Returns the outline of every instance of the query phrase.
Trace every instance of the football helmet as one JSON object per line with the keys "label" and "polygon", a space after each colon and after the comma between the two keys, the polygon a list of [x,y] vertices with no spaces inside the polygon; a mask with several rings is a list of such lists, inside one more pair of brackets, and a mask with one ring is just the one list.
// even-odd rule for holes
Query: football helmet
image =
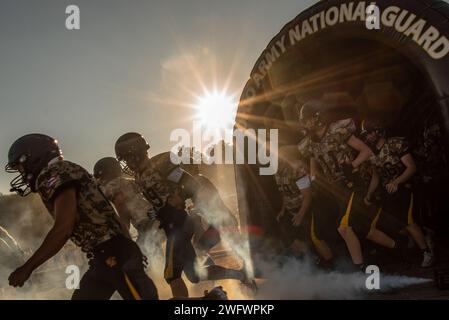
{"label": "football helmet", "polygon": [[48,165],[51,160],[63,156],[56,139],[43,134],[28,134],[16,140],[11,146],[8,153],[8,162],[4,170],[9,173],[19,173],[17,177],[10,182],[11,192],[15,192],[21,196],[26,196],[32,192],[36,192],[36,180],[41,171]]}
{"label": "football helmet", "polygon": [[117,159],[120,163],[124,172],[129,175],[134,175],[138,170],[140,165],[144,159],[148,157],[147,152],[149,150],[150,146],[141,134],[133,132],[129,132],[119,137],[115,144],[115,151]]}

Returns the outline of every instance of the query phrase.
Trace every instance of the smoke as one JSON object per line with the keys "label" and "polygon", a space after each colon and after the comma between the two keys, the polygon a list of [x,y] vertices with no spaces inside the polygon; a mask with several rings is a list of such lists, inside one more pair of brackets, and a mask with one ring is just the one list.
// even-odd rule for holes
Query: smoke
{"label": "smoke", "polygon": [[[335,272],[328,273],[318,270],[309,260],[301,261],[291,258],[257,260],[257,267],[267,279],[258,279],[259,290],[255,295],[235,280],[211,281],[203,281],[195,285],[185,279],[190,296],[202,296],[205,290],[209,290],[215,286],[222,285],[227,292],[230,299],[361,299],[370,298],[371,291],[366,289],[365,282],[368,275],[361,273],[354,274]],[[65,287],[66,274],[65,270],[68,265],[78,265],[82,276],[87,267],[87,262],[82,252],[70,242],[57,255],[34,272],[31,278],[23,288],[14,288],[7,286],[7,279],[10,273],[21,264],[23,260],[14,260],[6,253],[14,246],[10,243],[2,247],[4,241],[0,243],[0,248],[8,248],[0,251],[0,299],[70,299],[73,292]],[[51,219],[41,214],[44,209],[34,201],[15,198],[0,197],[0,222],[23,250],[25,260],[41,244],[45,234],[51,226]],[[148,259],[148,273],[157,286],[160,299],[168,299],[172,297],[171,289],[164,279],[165,255],[165,237],[159,229],[152,228],[139,239],[139,243]],[[235,232],[223,232],[222,239],[231,250],[229,254],[238,256],[251,265],[249,246],[245,236]],[[427,282],[431,280],[402,276],[380,275],[380,289],[373,292],[385,292]],[[230,263],[228,258],[216,258],[217,265],[224,259],[223,265],[229,267]],[[241,267],[242,263],[234,263],[240,259],[233,258],[233,264]],[[201,260],[198,264],[198,271],[203,270]],[[120,299],[117,293],[113,298]]]}
{"label": "smoke", "polygon": [[[346,300],[355,299],[369,299],[376,295],[387,293],[394,289],[400,289],[429,282],[433,280],[413,277],[379,274],[380,283],[379,289],[368,290],[366,285],[369,275],[361,272],[349,273],[336,271],[328,272],[318,269],[310,259],[300,260],[288,257],[278,257],[263,260],[257,259],[257,268],[265,278],[257,279],[258,289],[255,294],[236,280],[221,280],[214,283],[203,283],[210,288],[217,285],[223,286],[231,300],[249,300],[254,299],[267,300],[297,300],[313,300],[318,299],[327,300],[342,299]],[[233,249],[240,249],[236,252],[246,252],[247,246],[234,245]],[[189,291],[195,290],[196,285],[189,285]],[[195,291],[200,294],[199,290]]]}
{"label": "smoke", "polygon": [[79,251],[69,244],[62,249],[60,253],[51,259],[42,266],[33,272],[30,278],[22,288],[14,288],[7,285],[7,280],[11,272],[21,265],[21,263],[5,268],[1,267],[0,276],[2,280],[2,285],[0,289],[0,300],[45,300],[49,299],[56,300],[69,300],[73,293],[73,289],[69,289],[65,286],[67,275],[65,271],[67,266],[72,265],[77,265],[80,269],[81,276],[86,268],[85,262]]}
{"label": "smoke", "polygon": [[260,284],[258,292],[256,296],[257,299],[362,299],[369,298],[369,294],[386,292],[392,289],[398,289],[413,285],[425,283],[432,280],[426,279],[414,278],[403,276],[380,275],[380,286],[378,290],[368,290],[366,284],[369,274],[365,274],[361,272],[352,273],[330,272],[325,272],[317,269],[310,260],[300,261],[293,258],[284,258],[279,264],[272,261],[258,261],[258,265],[263,273],[269,275],[269,279]]}
{"label": "smoke", "polygon": [[384,280],[381,282],[382,290],[384,291],[388,291],[388,290],[404,288],[410,286],[427,283],[432,282],[432,280],[431,279],[419,278],[415,277],[401,276],[385,275],[382,279]]}
{"label": "smoke", "polygon": [[[291,257],[271,257],[273,258],[257,259],[257,269],[267,278],[258,280],[258,289],[255,295],[234,281],[222,282],[231,299],[270,299],[274,300],[281,299],[364,299],[369,298],[371,294],[385,293],[393,289],[399,289],[433,281],[429,279],[383,274],[379,274],[380,284],[379,289],[369,290],[366,284],[369,275],[361,272],[349,273],[336,271],[328,272],[318,269],[309,257],[301,260]],[[248,241],[240,242],[243,237],[237,237],[233,234],[225,234],[223,239],[232,249],[236,253],[246,261],[250,261],[252,268],[252,261]],[[252,274],[251,268],[248,276]]]}
{"label": "smoke", "polygon": [[24,198],[13,195],[0,196],[0,223],[5,231],[0,233],[0,300],[11,299],[36,300],[45,299],[69,299],[74,291],[66,288],[65,281],[68,276],[65,272],[68,265],[75,265],[79,267],[81,275],[86,268],[87,262],[81,251],[69,241],[59,253],[36,270],[22,288],[13,288],[8,285],[8,277],[13,271],[24,263],[41,244],[46,234],[52,225],[52,220],[39,198],[34,195]]}
{"label": "smoke", "polygon": [[233,214],[222,200],[218,191],[212,186],[210,186],[206,183],[203,188],[200,188],[197,193],[197,199],[195,206],[199,215],[203,217],[208,224],[214,227],[219,231],[222,242],[229,247],[233,254],[237,255],[242,260],[241,263],[244,267],[248,277],[252,278],[254,275],[248,240],[246,236],[246,233],[240,232],[237,218]]}
{"label": "smoke", "polygon": [[[365,274],[361,272],[352,273],[332,272],[325,272],[317,268],[309,258],[302,260],[285,257],[271,257],[266,259],[257,258],[257,268],[267,279],[258,281],[259,289],[255,295],[243,287],[236,281],[219,281],[228,293],[229,297],[233,299],[360,299],[369,298],[371,294],[386,292],[393,289],[398,289],[431,281],[426,279],[379,274],[379,289],[369,290],[366,283],[370,274]],[[244,233],[240,233],[230,211],[225,209],[220,200],[209,191],[209,195],[203,198],[208,199],[207,203],[197,203],[197,207],[204,216],[207,222],[221,231],[221,239],[231,250],[230,252],[243,260],[248,277],[254,276],[248,240]]]}
{"label": "smoke", "polygon": [[[370,275],[361,272],[351,273],[345,273],[336,271],[328,272],[318,269],[310,259],[300,260],[288,257],[277,257],[270,259],[257,259],[257,268],[267,279],[258,279],[258,289],[256,295],[235,281],[220,281],[231,299],[304,299],[364,299],[369,298],[371,294],[385,293],[393,289],[398,289],[433,281],[428,279],[383,274],[379,274],[380,284],[379,289],[369,290],[366,285],[367,280]],[[238,243],[238,238],[229,236],[222,239],[232,247],[233,251],[246,261],[251,261],[248,242],[244,243]]]}
{"label": "smoke", "polygon": [[[148,259],[148,265],[147,272],[148,274],[155,284],[158,290],[159,298],[165,300],[173,297],[170,286],[169,286],[164,277],[165,261],[165,254],[166,238],[162,231],[153,226],[151,229],[141,234],[138,240],[138,243],[143,253]],[[195,297],[204,296],[204,290],[209,290],[214,287],[215,283],[212,281],[202,281],[196,285],[192,283],[183,275],[184,282],[186,283],[190,296]],[[201,274],[204,270],[202,267],[202,262],[198,261],[196,270]]]}

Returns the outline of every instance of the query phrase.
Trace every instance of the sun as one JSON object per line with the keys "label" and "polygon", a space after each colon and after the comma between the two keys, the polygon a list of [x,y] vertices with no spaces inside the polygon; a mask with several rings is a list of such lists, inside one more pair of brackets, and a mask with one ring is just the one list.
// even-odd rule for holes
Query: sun
{"label": "sun", "polygon": [[197,118],[206,130],[213,133],[222,132],[225,130],[231,130],[234,124],[237,105],[235,98],[223,91],[207,91],[202,97],[198,98],[198,101],[196,105],[197,113]]}

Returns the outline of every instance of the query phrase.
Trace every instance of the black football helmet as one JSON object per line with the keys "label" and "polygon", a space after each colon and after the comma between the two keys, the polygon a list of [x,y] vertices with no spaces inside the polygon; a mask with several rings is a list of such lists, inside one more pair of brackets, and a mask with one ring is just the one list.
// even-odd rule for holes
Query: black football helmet
{"label": "black football helmet", "polygon": [[36,180],[41,171],[46,167],[51,160],[63,156],[56,139],[43,134],[28,134],[15,141],[10,148],[8,154],[8,162],[4,170],[9,173],[19,173],[19,175],[11,181],[10,185],[11,187],[10,191],[15,192],[21,196],[26,196],[32,192],[36,192]]}
{"label": "black football helmet", "polygon": [[101,182],[108,182],[112,180],[121,176],[122,174],[122,169],[120,164],[116,158],[110,157],[105,157],[96,162],[93,173],[95,178]]}
{"label": "black football helmet", "polygon": [[147,153],[150,147],[147,142],[141,134],[133,132],[129,132],[119,137],[115,144],[115,151],[117,159],[122,166],[122,171],[129,175],[135,175],[140,165],[144,159],[148,157]]}
{"label": "black football helmet", "polygon": [[364,120],[361,125],[361,131],[360,136],[362,140],[363,141],[372,148],[376,145],[379,140],[386,137],[386,129],[383,127],[375,123]]}
{"label": "black football helmet", "polygon": [[298,116],[300,124],[307,130],[312,130],[323,125],[322,119],[321,115],[324,110],[324,104],[319,100],[310,100],[300,106],[298,104],[297,108]]}

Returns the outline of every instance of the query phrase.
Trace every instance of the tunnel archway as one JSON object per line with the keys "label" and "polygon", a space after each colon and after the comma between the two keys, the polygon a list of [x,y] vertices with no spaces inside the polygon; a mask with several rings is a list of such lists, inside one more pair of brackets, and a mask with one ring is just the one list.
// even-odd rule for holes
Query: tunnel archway
{"label": "tunnel archway", "polygon": [[[441,143],[447,146],[449,139],[449,43],[447,39],[449,28],[449,5],[443,1],[429,0],[386,0],[374,2],[379,9],[379,29],[369,29],[366,24],[369,1],[345,1],[329,0],[320,2],[301,13],[291,21],[273,38],[257,60],[241,96],[236,121],[236,129],[279,129],[279,146],[298,143],[301,135],[297,125],[295,105],[310,99],[320,98],[336,111],[328,113],[335,118],[376,119],[384,124],[392,135],[404,135],[415,143],[419,143],[419,136],[427,126],[435,124],[441,129]],[[240,216],[242,225],[256,225],[263,230],[265,239],[277,238],[279,231],[276,227],[275,212],[280,208],[280,198],[273,176],[261,176],[259,172],[260,164],[236,165],[236,181]]]}

